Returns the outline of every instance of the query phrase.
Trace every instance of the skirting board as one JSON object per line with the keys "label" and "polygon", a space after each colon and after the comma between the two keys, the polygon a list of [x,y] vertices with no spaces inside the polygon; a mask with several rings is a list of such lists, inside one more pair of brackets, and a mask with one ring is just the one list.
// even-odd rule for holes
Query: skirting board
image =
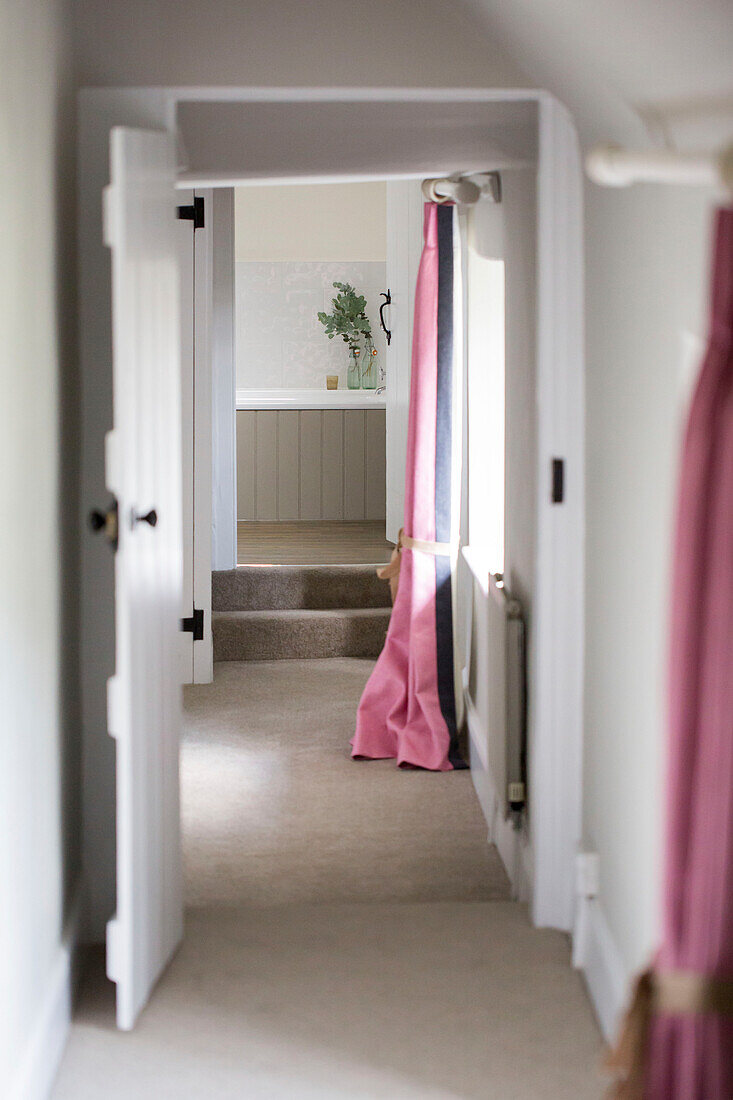
{"label": "skirting board", "polygon": [[464,692],[465,709],[469,738],[472,777],[477,796],[488,825],[488,842],[495,844],[508,875],[514,899],[526,903],[531,902],[533,877],[532,852],[526,836],[503,816],[488,766],[486,745],[487,736],[469,694]]}
{"label": "skirting board", "polygon": [[620,954],[598,899],[590,897],[579,897],[577,914],[573,940],[573,957],[575,966],[582,971],[604,1038],[610,1042],[615,1038],[628,993],[628,977]]}
{"label": "skirting board", "polygon": [[63,937],[35,1023],[21,1056],[17,1072],[10,1088],[9,1100],[48,1100],[65,1047],[71,1022],[81,904],[81,890],[77,886],[71,903]]}

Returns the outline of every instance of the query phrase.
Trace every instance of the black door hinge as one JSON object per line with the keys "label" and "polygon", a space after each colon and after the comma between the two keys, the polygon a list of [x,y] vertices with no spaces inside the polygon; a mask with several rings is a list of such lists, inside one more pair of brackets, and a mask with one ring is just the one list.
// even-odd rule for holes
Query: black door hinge
{"label": "black door hinge", "polygon": [[177,218],[181,220],[192,220],[194,230],[204,227],[205,223],[204,198],[199,196],[195,196],[192,205],[183,205],[177,207]]}
{"label": "black door hinge", "polygon": [[193,641],[198,641],[203,640],[204,634],[204,610],[194,608],[192,616],[181,619],[181,630],[184,632],[190,632],[193,636]]}
{"label": "black door hinge", "polygon": [[553,458],[552,463],[552,479],[551,500],[553,504],[564,502],[564,460],[560,458]]}

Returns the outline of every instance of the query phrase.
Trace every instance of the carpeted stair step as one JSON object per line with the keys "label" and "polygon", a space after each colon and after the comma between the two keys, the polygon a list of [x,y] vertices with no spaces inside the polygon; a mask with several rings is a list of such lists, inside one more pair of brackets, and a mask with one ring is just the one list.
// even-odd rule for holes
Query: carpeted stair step
{"label": "carpeted stair step", "polygon": [[306,609],[221,611],[213,613],[214,661],[241,661],[349,657],[376,658],[382,650],[389,620],[389,608]]}
{"label": "carpeted stair step", "polygon": [[372,565],[344,565],[320,566],[241,566],[233,570],[215,571],[212,575],[212,607],[215,612],[303,609],[343,609],[386,608],[390,606],[389,585],[376,576],[376,568]]}

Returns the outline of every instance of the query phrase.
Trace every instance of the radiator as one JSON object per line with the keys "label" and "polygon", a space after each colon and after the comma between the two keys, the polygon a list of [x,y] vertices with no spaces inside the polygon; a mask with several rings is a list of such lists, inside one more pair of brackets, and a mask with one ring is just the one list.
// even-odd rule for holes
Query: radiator
{"label": "radiator", "polygon": [[506,814],[523,810],[526,799],[526,777],[525,726],[526,700],[525,627],[520,603],[505,588],[500,574],[489,576],[489,590],[485,597],[487,637],[487,673],[488,677],[487,710],[488,766],[499,798],[504,798]]}

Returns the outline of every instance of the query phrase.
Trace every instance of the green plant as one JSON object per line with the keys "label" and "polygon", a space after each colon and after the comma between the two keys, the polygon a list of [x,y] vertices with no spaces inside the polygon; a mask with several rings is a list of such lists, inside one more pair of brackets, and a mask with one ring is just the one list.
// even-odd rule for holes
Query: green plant
{"label": "green plant", "polygon": [[332,286],[340,292],[332,300],[332,311],[328,313],[321,311],[317,314],[319,320],[323,325],[329,340],[339,335],[353,352],[358,350],[362,339],[371,340],[371,324],[366,314],[366,297],[358,294],[350,283],[334,282]]}

